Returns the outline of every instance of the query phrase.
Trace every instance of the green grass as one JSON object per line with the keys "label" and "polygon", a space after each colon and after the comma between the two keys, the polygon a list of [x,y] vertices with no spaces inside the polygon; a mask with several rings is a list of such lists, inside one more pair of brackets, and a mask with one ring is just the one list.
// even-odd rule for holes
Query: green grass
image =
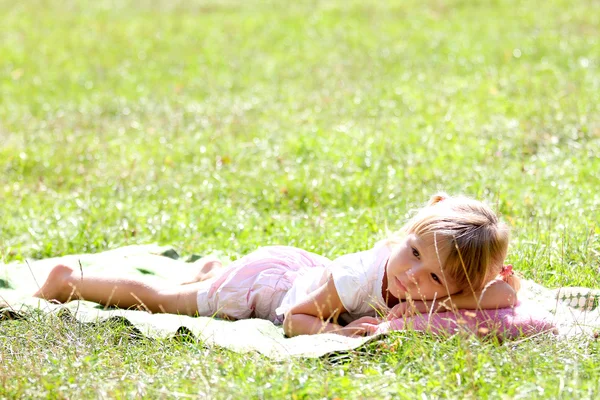
{"label": "green grass", "polygon": [[[367,248],[398,226],[436,190],[473,195],[493,203],[513,229],[509,259],[524,276],[550,287],[566,285],[600,287],[600,77],[597,47],[600,34],[599,2],[551,0],[545,2],[489,1],[302,1],[294,3],[269,1],[13,1],[0,0],[0,262],[104,250],[134,243],[174,244],[187,254],[221,250],[234,258],[264,244],[295,245],[331,257]],[[119,327],[91,329],[39,316],[33,320],[0,323],[0,397],[166,397],[204,394],[213,397],[366,397],[596,397],[600,395],[599,343],[590,339],[556,340],[546,337],[506,345],[455,336],[446,340],[406,332],[342,361],[301,359],[279,364],[259,356],[205,348],[196,343],[134,340]]]}
{"label": "green grass", "polygon": [[26,330],[19,321],[2,323],[4,352],[0,372],[3,396],[11,398],[84,397],[193,397],[240,398],[255,397],[278,398],[393,398],[446,397],[454,398],[575,397],[594,398],[600,389],[597,377],[600,372],[597,359],[600,354],[600,343],[577,339],[566,341],[546,337],[502,345],[473,338],[455,336],[445,340],[413,332],[400,333],[347,355],[315,360],[292,360],[278,364],[256,354],[241,355],[222,350],[208,349],[199,344],[167,340],[153,341],[135,336],[128,328],[119,325],[94,327],[76,325],[58,318],[40,317],[28,321]]}

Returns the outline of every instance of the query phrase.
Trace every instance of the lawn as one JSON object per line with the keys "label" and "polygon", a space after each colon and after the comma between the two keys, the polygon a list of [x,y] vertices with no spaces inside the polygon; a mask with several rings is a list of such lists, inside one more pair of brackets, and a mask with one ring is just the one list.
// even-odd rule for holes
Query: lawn
{"label": "lawn", "polygon": [[[233,259],[265,244],[288,244],[333,257],[366,249],[402,224],[434,192],[464,193],[490,202],[513,229],[509,260],[523,276],[550,287],[575,286],[600,287],[600,81],[599,65],[600,3],[594,0],[527,2],[513,0],[301,1],[168,1],[0,0],[0,262],[6,262],[104,250],[139,243],[173,244],[184,254],[222,251]],[[600,394],[600,342],[589,338],[556,339],[548,335],[507,343],[456,336],[443,339],[406,331],[344,358],[274,362],[261,356],[206,348],[202,344],[134,338],[121,326],[93,328],[34,314],[29,320],[0,323],[0,397],[85,398],[109,397],[320,398],[537,398],[597,398]]]}

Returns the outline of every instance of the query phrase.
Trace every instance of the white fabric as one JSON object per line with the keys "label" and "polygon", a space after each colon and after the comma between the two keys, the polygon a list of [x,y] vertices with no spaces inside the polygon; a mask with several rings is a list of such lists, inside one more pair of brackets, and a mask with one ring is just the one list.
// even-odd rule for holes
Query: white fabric
{"label": "white fabric", "polygon": [[297,276],[292,286],[288,291],[275,311],[278,316],[283,317],[288,310],[308,297],[308,295],[326,282],[329,274],[327,267],[314,267],[314,268],[302,270]]}
{"label": "white fabric", "polygon": [[324,284],[331,275],[341,301],[348,315],[341,317],[347,322],[357,319],[363,316],[375,316],[386,308],[382,293],[383,278],[385,271],[385,267],[390,251],[384,243],[380,242],[372,249],[365,251],[342,256],[333,261],[331,265],[321,268],[314,268],[306,270],[296,278],[291,288],[284,297],[281,304],[276,310],[277,315],[282,315],[290,308],[302,301],[313,291]]}
{"label": "white fabric", "polygon": [[341,301],[349,316],[349,320],[355,320],[363,316],[376,316],[387,308],[382,294],[383,280],[386,265],[390,252],[386,244],[380,242],[373,249],[343,256],[335,260],[330,270],[336,288]]}

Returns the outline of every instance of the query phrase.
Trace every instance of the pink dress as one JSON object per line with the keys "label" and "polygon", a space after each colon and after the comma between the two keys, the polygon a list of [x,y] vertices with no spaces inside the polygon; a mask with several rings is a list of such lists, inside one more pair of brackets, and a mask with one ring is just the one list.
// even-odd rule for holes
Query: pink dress
{"label": "pink dress", "polygon": [[331,275],[343,305],[347,311],[346,320],[353,320],[365,315],[375,315],[386,307],[382,295],[383,276],[390,249],[382,241],[371,250],[345,255],[332,261],[322,256],[297,248],[285,246],[277,246],[263,247],[237,260],[223,270],[221,275],[208,281],[200,287],[197,297],[198,313],[203,316],[227,317],[235,319],[260,318],[281,324],[285,312],[327,281]]}
{"label": "pink dress", "polygon": [[285,246],[270,246],[261,248],[235,261],[225,269],[221,275],[213,279],[206,281],[207,285],[199,290],[197,298],[199,315],[206,316],[228,317],[235,319],[260,318],[270,320],[274,322],[282,322],[282,318],[277,316],[275,310],[280,304],[298,276],[306,273],[312,269],[321,274],[332,261],[325,257],[296,248]]}

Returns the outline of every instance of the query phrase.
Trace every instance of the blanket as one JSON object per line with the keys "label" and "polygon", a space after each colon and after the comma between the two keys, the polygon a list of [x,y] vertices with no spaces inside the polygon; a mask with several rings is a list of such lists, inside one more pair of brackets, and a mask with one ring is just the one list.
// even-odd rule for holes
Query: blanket
{"label": "blanket", "polygon": [[496,310],[460,310],[453,312],[438,313],[433,315],[421,315],[410,318],[391,321],[380,326],[379,332],[386,332],[405,329],[426,330],[436,333],[454,333],[463,331],[470,332],[479,336],[495,335],[502,339],[511,339],[548,332],[565,337],[582,334],[596,337],[600,331],[600,290],[578,287],[567,287],[551,290],[529,280],[522,280],[522,286],[519,292],[519,301],[515,307]]}
{"label": "blanket", "polygon": [[334,334],[325,334],[285,338],[281,327],[260,319],[229,321],[205,317],[192,317],[169,314],[152,314],[142,310],[128,310],[108,308],[86,301],[73,301],[62,305],[31,297],[54,265],[61,263],[86,271],[103,271],[109,274],[115,272],[156,278],[178,283],[187,281],[194,276],[199,267],[195,262],[199,257],[194,255],[184,259],[170,246],[134,245],[95,254],[72,255],[22,263],[0,264],[0,320],[24,318],[33,310],[70,316],[83,323],[119,321],[133,325],[141,334],[151,337],[170,337],[184,334],[194,336],[207,346],[220,346],[239,352],[256,351],[275,360],[291,357],[319,357],[330,353],[351,350],[392,331],[410,329],[444,333],[469,332],[482,336],[493,334],[503,339],[507,339],[549,332],[560,335],[596,334],[600,328],[600,291],[583,288],[548,289],[529,281],[524,282],[519,305],[510,309],[488,311],[466,310],[405,318],[382,322],[376,336],[350,338]]}

